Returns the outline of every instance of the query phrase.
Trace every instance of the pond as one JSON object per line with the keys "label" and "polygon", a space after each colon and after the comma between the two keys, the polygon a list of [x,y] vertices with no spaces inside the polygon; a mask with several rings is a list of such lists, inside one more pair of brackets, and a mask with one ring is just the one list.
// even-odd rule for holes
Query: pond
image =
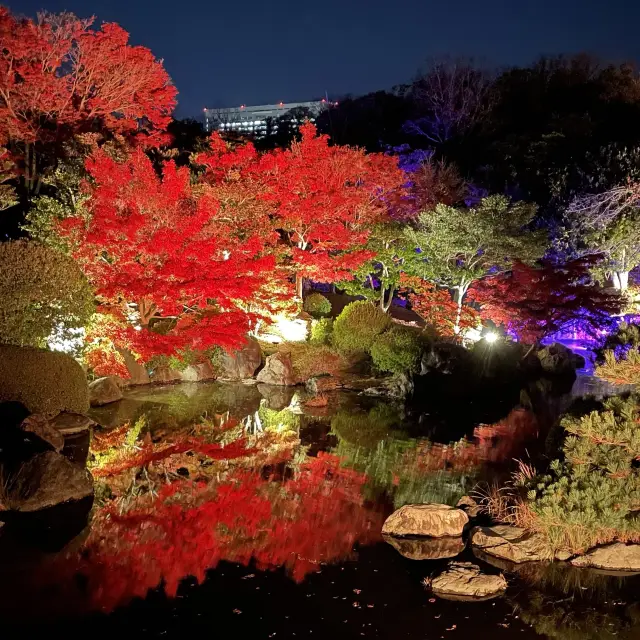
{"label": "pond", "polygon": [[[448,559],[426,559],[439,553],[416,545],[397,549],[381,537],[382,522],[395,509],[410,502],[456,503],[459,498],[510,474],[516,459],[541,459],[554,419],[569,404],[572,394],[541,383],[522,390],[518,404],[495,401],[492,418],[484,403],[474,423],[474,407],[424,401],[419,411],[386,400],[337,391],[315,400],[302,391],[258,385],[196,383],[131,389],[123,401],[92,412],[102,428],[94,433],[89,461],[97,484],[91,523],[69,542],[47,549],[0,529],[0,607],[4,637],[27,636],[44,631],[50,636],[137,637],[231,636],[241,638],[542,638],[587,639],[640,637],[640,576],[619,577],[559,564],[491,565],[466,548],[459,557],[479,563],[488,572],[504,571],[510,586],[503,597],[483,602],[450,601],[433,596],[421,582],[444,568]],[[608,393],[597,380],[579,377],[573,393]]]}

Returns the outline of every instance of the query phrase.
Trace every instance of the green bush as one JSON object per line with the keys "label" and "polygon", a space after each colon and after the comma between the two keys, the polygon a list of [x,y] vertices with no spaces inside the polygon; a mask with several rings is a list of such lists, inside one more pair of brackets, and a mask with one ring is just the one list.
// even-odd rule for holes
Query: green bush
{"label": "green bush", "polygon": [[367,301],[358,301],[347,305],[334,322],[333,331],[333,344],[340,350],[344,352],[358,351],[363,352],[369,352],[376,337],[391,327],[392,319],[378,307]]}
{"label": "green bush", "polygon": [[313,344],[323,345],[328,344],[331,340],[333,329],[333,320],[330,318],[320,318],[322,319],[313,320],[311,327],[311,335],[310,342]]}
{"label": "green bush", "polygon": [[304,299],[303,310],[315,317],[319,317],[328,315],[331,313],[332,307],[331,302],[323,295],[319,293],[313,293]]}
{"label": "green bush", "polygon": [[384,372],[400,373],[416,372],[420,358],[422,349],[419,339],[413,331],[401,326],[395,326],[376,337],[371,348],[370,353],[374,364],[377,369]]}
{"label": "green bush", "polygon": [[45,347],[47,339],[54,334],[59,341],[73,338],[76,330],[84,328],[95,310],[93,293],[86,279],[72,258],[52,248],[33,242],[21,240],[10,242],[0,243],[0,343],[24,346]]}
{"label": "green bush", "polygon": [[552,463],[549,475],[535,478],[524,485],[528,490],[525,507],[532,516],[535,529],[545,532],[553,549],[564,548],[577,553],[595,545],[614,541],[640,541],[640,519],[638,515],[640,500],[640,471],[636,462],[640,457],[640,432],[638,425],[640,410],[637,397],[632,396],[627,398],[615,397],[606,400],[600,409],[583,415],[566,415],[560,423],[567,434],[563,446],[564,460]]}
{"label": "green bush", "polygon": [[9,401],[20,401],[31,413],[57,413],[63,411],[85,413],[89,408],[89,396],[87,380],[82,367],[71,357],[63,353],[27,347],[21,347],[10,345],[0,345],[0,402]]}

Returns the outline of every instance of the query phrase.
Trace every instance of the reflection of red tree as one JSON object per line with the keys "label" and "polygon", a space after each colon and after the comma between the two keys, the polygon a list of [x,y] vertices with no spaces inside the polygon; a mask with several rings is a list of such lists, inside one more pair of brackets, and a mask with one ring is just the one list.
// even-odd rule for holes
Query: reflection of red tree
{"label": "reflection of red tree", "polygon": [[536,437],[538,432],[538,422],[531,412],[521,408],[516,408],[503,420],[492,425],[480,425],[474,429],[472,440],[463,439],[447,445],[425,441],[419,445],[417,455],[418,466],[422,469],[432,471],[445,469],[459,471],[467,470],[485,463],[497,463],[509,460],[522,454],[527,443]]}
{"label": "reflection of red tree", "polygon": [[366,509],[361,491],[366,478],[363,474],[340,467],[340,459],[323,453],[300,466],[293,479],[279,483],[264,479],[260,474],[238,470],[221,483],[208,485],[182,481],[164,486],[156,499],[141,498],[122,516],[114,507],[107,507],[98,512],[81,556],[81,570],[87,577],[93,605],[108,611],[136,596],[142,596],[163,582],[168,595],[175,595],[180,581],[189,575],[202,582],[206,571],[224,560],[246,564],[253,558],[260,569],[271,569],[284,566],[297,582],[322,563],[339,561],[351,557],[354,543],[367,544],[378,539],[384,514]]}

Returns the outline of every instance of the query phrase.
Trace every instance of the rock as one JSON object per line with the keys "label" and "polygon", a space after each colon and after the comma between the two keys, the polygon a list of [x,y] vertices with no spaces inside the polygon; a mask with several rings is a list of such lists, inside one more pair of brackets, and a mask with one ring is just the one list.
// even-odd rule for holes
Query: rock
{"label": "rock", "polygon": [[257,388],[262,397],[266,399],[266,407],[276,411],[280,411],[290,406],[292,400],[295,394],[295,390],[290,387],[286,387],[263,384],[257,384]]}
{"label": "rock", "polygon": [[431,374],[451,375],[470,370],[472,358],[468,350],[461,346],[451,342],[437,342],[428,346],[423,353],[421,359],[419,376]]}
{"label": "rock", "polygon": [[47,415],[37,414],[32,414],[21,423],[20,428],[22,431],[31,433],[50,445],[56,452],[60,452],[64,446],[64,435],[59,432],[52,424]]}
{"label": "rock", "polygon": [[362,392],[366,395],[404,399],[413,393],[414,387],[413,382],[410,376],[404,373],[400,373],[378,382],[376,386],[367,388]]}
{"label": "rock", "polygon": [[403,506],[388,517],[383,526],[382,533],[387,535],[402,536],[454,537],[461,536],[464,528],[468,521],[468,517],[463,511],[444,504],[416,504]]}
{"label": "rock", "polygon": [[463,496],[456,505],[456,507],[463,510],[468,516],[471,519],[478,517],[482,512],[482,508],[474,499],[469,496]]}
{"label": "rock", "polygon": [[640,572],[640,545],[635,544],[614,543],[591,550],[586,553],[571,560],[571,565],[579,567],[587,567],[612,571],[629,572]]}
{"label": "rock", "polygon": [[464,550],[466,545],[461,537],[421,538],[400,538],[387,535],[382,536],[386,542],[392,546],[403,556],[409,559],[416,560],[434,560],[439,559],[452,558],[458,555]]}
{"label": "rock", "polygon": [[558,561],[563,562],[567,561],[572,558],[575,554],[572,553],[566,550],[560,549],[555,551],[554,555],[554,559]]}
{"label": "rock", "polygon": [[498,596],[507,589],[507,581],[502,574],[492,575],[483,573],[477,565],[467,562],[452,562],[444,572],[427,582],[433,592],[443,597],[447,597],[467,599],[492,598]]}
{"label": "rock", "polygon": [[68,412],[63,412],[50,419],[50,421],[53,427],[64,436],[70,436],[86,432],[92,427],[96,426],[97,423],[87,416],[80,414]]}
{"label": "rock", "polygon": [[334,377],[326,376],[311,377],[306,383],[306,390],[313,394],[319,394],[340,389],[342,385],[340,380]]}
{"label": "rock", "polygon": [[182,381],[182,372],[165,365],[161,365],[150,371],[150,381],[156,383],[170,383]]}
{"label": "rock", "polygon": [[585,365],[585,359],[581,356],[573,353],[570,349],[559,343],[554,343],[539,350],[536,355],[544,372],[549,374],[560,375],[574,374],[577,369],[582,369]]}
{"label": "rock", "polygon": [[516,563],[549,560],[553,555],[548,548],[542,535],[528,532],[522,528],[506,525],[497,525],[490,527],[475,527],[471,533],[470,540],[473,547],[479,549],[487,554]]}
{"label": "rock", "polygon": [[92,407],[105,405],[123,399],[122,391],[115,377],[113,376],[106,376],[95,380],[89,384],[89,389],[90,403]]}
{"label": "rock", "polygon": [[221,370],[220,377],[232,380],[240,380],[252,378],[262,362],[262,352],[259,343],[253,338],[248,338],[246,344],[240,349],[231,353],[224,351],[221,358]]}
{"label": "rock", "polygon": [[123,358],[126,367],[130,377],[127,379],[123,380],[124,383],[131,386],[145,384],[149,384],[151,380],[148,372],[145,366],[138,362],[129,350],[119,349],[117,350]]}
{"label": "rock", "polygon": [[217,377],[212,365],[209,361],[187,366],[184,370],[180,372],[181,380],[184,382],[197,382],[205,380],[211,380]]}
{"label": "rock", "polygon": [[36,455],[20,467],[6,491],[6,506],[13,510],[24,512],[31,512],[74,500],[79,500],[93,494],[93,484],[90,473],[86,469],[74,464],[60,454],[53,451],[48,451]]}
{"label": "rock", "polygon": [[33,348],[8,345],[0,345],[0,402],[20,402],[30,413],[55,414],[61,411],[69,411],[83,413],[89,409],[89,395],[86,374],[80,365],[70,356],[64,353]]}
{"label": "rock", "polygon": [[287,353],[279,352],[267,357],[264,368],[260,371],[256,379],[260,383],[284,386],[292,386],[296,384],[296,380],[294,374],[290,356]]}

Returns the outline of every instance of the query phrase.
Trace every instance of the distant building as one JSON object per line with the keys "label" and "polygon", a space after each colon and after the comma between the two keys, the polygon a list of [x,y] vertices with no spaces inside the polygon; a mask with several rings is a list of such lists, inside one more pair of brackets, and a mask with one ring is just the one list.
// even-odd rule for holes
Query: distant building
{"label": "distant building", "polygon": [[301,124],[297,121],[297,117],[307,113],[313,122],[316,116],[330,104],[325,99],[318,101],[272,104],[251,106],[243,105],[231,108],[204,109],[204,117],[205,131],[210,132],[217,130],[249,134],[259,137],[272,133],[282,122],[282,116],[289,124]]}

